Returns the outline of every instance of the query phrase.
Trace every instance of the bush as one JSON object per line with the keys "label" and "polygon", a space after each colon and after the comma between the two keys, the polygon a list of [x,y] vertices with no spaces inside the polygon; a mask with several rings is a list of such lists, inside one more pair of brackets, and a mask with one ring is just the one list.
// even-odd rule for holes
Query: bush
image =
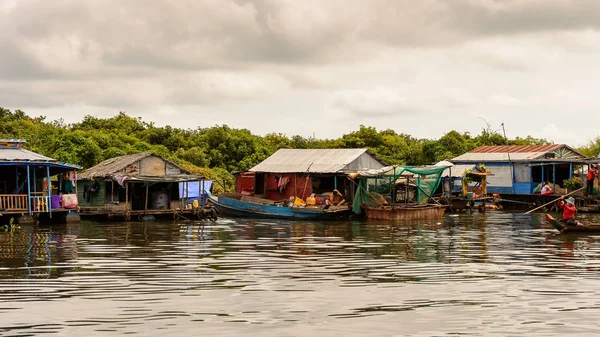
{"label": "bush", "polygon": [[582,187],[583,187],[583,182],[581,178],[579,177],[572,177],[572,178],[564,180],[563,179],[563,184],[566,189],[569,190],[576,190]]}

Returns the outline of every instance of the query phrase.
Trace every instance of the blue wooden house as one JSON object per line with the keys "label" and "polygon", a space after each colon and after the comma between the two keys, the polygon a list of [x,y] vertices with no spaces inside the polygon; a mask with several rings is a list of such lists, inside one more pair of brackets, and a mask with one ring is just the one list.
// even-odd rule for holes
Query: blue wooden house
{"label": "blue wooden house", "polygon": [[571,178],[577,173],[585,181],[583,174],[591,164],[600,162],[598,158],[588,157],[574,149],[564,144],[553,144],[549,145],[517,146],[482,146],[450,160],[452,163],[461,168],[478,166],[482,164],[494,174],[487,177],[487,193],[516,194],[532,194],[535,188],[545,180],[557,186],[564,187],[563,181]]}
{"label": "blue wooden house", "polygon": [[[2,219],[8,219],[15,215],[18,222],[26,222],[34,216],[46,216],[51,219],[53,213],[69,213],[76,207],[76,172],[79,166],[62,162],[36,153],[23,148],[24,139],[0,139],[0,214]],[[60,201],[62,195],[75,197],[70,198],[70,204],[74,203],[71,209],[63,207]],[[54,186],[52,182],[53,176],[55,181]]]}

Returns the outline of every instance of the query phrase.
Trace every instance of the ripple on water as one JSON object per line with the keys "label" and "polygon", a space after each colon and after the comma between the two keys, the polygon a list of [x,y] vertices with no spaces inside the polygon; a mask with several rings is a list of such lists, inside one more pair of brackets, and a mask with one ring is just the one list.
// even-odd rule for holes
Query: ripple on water
{"label": "ripple on water", "polygon": [[53,333],[61,335],[186,335],[198,328],[206,334],[237,336],[241,333],[271,336],[312,334],[358,336],[367,334],[412,336],[455,335],[542,336],[593,335],[599,332],[593,321],[600,315],[600,236],[558,236],[540,216],[506,213],[446,216],[442,222],[429,223],[255,221],[242,219],[220,219],[216,222],[148,223],[92,223],[49,228],[24,227],[14,233],[0,233],[0,314],[0,335],[23,336]]}

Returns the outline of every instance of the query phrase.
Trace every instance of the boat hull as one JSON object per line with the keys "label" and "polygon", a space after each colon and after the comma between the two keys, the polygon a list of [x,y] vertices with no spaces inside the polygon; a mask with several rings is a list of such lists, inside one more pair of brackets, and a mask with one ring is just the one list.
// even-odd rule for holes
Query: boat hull
{"label": "boat hull", "polygon": [[209,200],[219,212],[220,214],[235,217],[256,218],[279,219],[314,220],[337,220],[350,217],[351,213],[350,209],[343,207],[332,209],[325,209],[322,207],[292,207],[262,204],[237,199],[224,196],[210,196]]}
{"label": "boat hull", "polygon": [[433,220],[442,218],[446,208],[446,206],[434,205],[417,205],[415,206],[386,206],[372,207],[366,206],[364,208],[367,218],[371,219],[390,220]]}
{"label": "boat hull", "polygon": [[561,233],[600,233],[600,225],[593,225],[585,224],[574,226],[566,226],[549,214],[545,214],[546,218],[554,228],[558,230]]}

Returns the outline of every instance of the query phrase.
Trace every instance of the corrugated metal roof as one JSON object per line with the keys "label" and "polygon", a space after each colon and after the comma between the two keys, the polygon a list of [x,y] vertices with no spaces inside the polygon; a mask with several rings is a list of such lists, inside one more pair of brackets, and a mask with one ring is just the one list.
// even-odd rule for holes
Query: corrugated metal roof
{"label": "corrugated metal roof", "polygon": [[564,144],[554,144],[550,145],[518,146],[483,146],[450,160],[453,162],[474,161],[486,162],[484,161],[509,161],[509,153],[511,161],[526,161],[544,159],[546,154],[553,151],[557,156],[553,160],[563,160],[567,161],[577,159],[584,159],[586,157],[574,149]]}
{"label": "corrugated metal roof", "polygon": [[78,174],[78,179],[83,180],[91,180],[95,178],[100,178],[109,177],[115,174],[119,174],[124,168],[138,161],[150,156],[155,156],[164,160],[179,168],[183,171],[191,174],[190,172],[181,168],[177,165],[161,157],[150,152],[141,153],[111,158],[104,161]]}
{"label": "corrugated metal roof", "polygon": [[75,168],[81,168],[80,166],[73,164],[65,163],[49,157],[44,156],[40,154],[21,148],[0,148],[0,162],[4,164],[11,163],[19,164],[20,163],[37,163],[41,164],[48,163],[52,164],[54,167]]}
{"label": "corrugated metal roof", "polygon": [[281,149],[248,171],[255,172],[286,173],[336,173],[344,170],[353,162],[366,153],[383,166],[387,165],[382,160],[378,158],[365,148],[359,149]]}
{"label": "corrugated metal roof", "polygon": [[55,161],[57,160],[42,155],[22,148],[0,148],[0,160],[11,161],[15,160],[18,161],[28,160],[29,161],[34,161],[38,160],[43,161]]}
{"label": "corrugated metal roof", "polygon": [[506,152],[515,153],[544,153],[554,151],[558,149],[567,146],[564,144],[552,144],[548,145],[514,146],[506,146],[502,145],[498,146],[481,146],[469,152],[473,153],[508,153]]}

